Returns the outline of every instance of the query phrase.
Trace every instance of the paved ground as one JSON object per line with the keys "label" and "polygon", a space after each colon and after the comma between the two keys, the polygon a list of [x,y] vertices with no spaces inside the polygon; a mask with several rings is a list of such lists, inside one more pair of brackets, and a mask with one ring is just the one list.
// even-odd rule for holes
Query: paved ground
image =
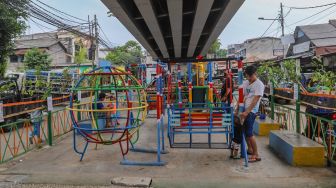
{"label": "paved ground", "polygon": [[[21,187],[64,187],[68,188],[73,187],[65,185],[75,185],[89,187],[89,185],[102,186],[106,186],[111,185],[111,179],[117,177],[149,177],[153,179],[152,187],[159,187],[262,187],[333,187],[336,183],[336,173],[327,168],[303,168],[291,167],[283,162],[271,152],[268,146],[268,139],[260,137],[258,139],[262,161],[258,163],[250,164],[249,168],[243,167],[243,160],[233,160],[229,159],[229,150],[183,149],[174,149],[168,148],[169,153],[163,156],[163,159],[169,163],[163,167],[153,167],[123,166],[119,164],[121,157],[118,146],[99,146],[96,151],[93,144],[89,148],[87,154],[82,162],[79,162],[79,156],[74,153],[72,147],[72,134],[68,134],[63,140],[52,147],[47,147],[39,150],[33,151],[16,160],[0,166],[0,181],[9,182],[8,177],[15,176],[18,182],[31,185],[17,185]],[[141,129],[141,137],[138,146],[155,147],[155,138],[156,132],[155,127],[156,119],[146,119],[146,126]],[[151,154],[146,154],[130,153],[128,158],[146,161],[155,159],[155,155]]]}

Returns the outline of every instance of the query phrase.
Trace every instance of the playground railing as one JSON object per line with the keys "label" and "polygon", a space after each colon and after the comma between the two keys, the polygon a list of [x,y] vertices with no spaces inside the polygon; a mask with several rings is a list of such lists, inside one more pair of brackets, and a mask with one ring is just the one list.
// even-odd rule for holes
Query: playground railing
{"label": "playground railing", "polygon": [[[228,107],[222,103],[193,103],[191,104],[173,104],[168,110],[168,136],[171,147],[178,147],[201,148],[228,148],[232,137],[233,132],[233,128],[232,124],[233,120],[233,111],[232,107]],[[206,135],[208,138],[206,142],[200,142],[200,140],[195,140],[191,137],[194,135]],[[178,135],[189,135],[189,141],[181,142],[174,138]],[[221,139],[221,142],[212,142],[212,135],[223,135],[226,137]]]}
{"label": "playground railing", "polygon": [[[273,116],[276,121],[280,123],[282,129],[301,134],[314,141],[324,146],[325,150],[325,154],[329,165],[336,165],[336,157],[335,153],[336,149],[336,121],[328,119],[305,112],[305,105],[300,105],[298,108],[292,105],[282,105],[273,103],[274,107]],[[270,107],[266,112],[272,117],[272,111]]]}
{"label": "playground railing", "polygon": [[[53,145],[53,140],[71,131],[72,129],[72,124],[69,111],[64,108],[58,110],[52,111],[35,118],[40,120],[28,119],[21,119],[17,121],[10,123],[5,124],[0,126],[0,163],[6,162],[22,155],[34,149],[46,144]],[[38,131],[33,125],[32,120],[35,122],[40,122],[40,127]],[[87,114],[75,114],[75,117],[78,118],[85,116]],[[32,136],[35,132],[39,132],[39,136]]]}

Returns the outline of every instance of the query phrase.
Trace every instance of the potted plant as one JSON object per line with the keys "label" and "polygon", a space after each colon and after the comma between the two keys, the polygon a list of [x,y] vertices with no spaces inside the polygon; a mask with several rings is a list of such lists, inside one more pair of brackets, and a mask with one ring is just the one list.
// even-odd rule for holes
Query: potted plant
{"label": "potted plant", "polygon": [[315,65],[316,69],[312,76],[311,80],[316,88],[316,96],[312,97],[313,99],[311,102],[314,104],[321,106],[334,108],[336,105],[335,90],[336,78],[336,74],[332,71],[326,71],[324,67],[322,61],[316,58],[313,59],[313,64]]}

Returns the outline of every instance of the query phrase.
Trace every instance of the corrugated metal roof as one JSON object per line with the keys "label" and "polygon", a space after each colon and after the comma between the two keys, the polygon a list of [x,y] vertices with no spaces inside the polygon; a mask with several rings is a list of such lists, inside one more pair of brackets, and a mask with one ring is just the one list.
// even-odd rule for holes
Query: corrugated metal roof
{"label": "corrugated metal roof", "polygon": [[332,25],[328,23],[327,24],[305,25],[307,26],[298,26],[306,35],[309,39],[313,40],[314,39],[334,38],[336,38],[336,28]]}
{"label": "corrugated metal roof", "polygon": [[314,45],[318,47],[329,46],[335,46],[336,44],[336,37],[334,38],[329,38],[319,39],[311,40],[311,41]]}
{"label": "corrugated metal roof", "polygon": [[327,24],[319,24],[302,26],[298,26],[299,29],[304,32],[307,37],[311,40],[314,45],[318,47],[327,46],[332,46],[336,45],[336,27],[329,23],[325,23]]}

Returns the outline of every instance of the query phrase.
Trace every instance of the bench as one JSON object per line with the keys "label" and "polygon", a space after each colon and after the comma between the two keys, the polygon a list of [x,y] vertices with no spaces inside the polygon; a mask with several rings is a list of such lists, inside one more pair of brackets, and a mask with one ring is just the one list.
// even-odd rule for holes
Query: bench
{"label": "bench", "polygon": [[302,135],[295,133],[287,131],[271,131],[269,137],[269,144],[272,149],[282,158],[288,163],[293,166],[308,166],[321,167],[325,166],[324,147],[317,143]]}
{"label": "bench", "polygon": [[254,135],[255,134],[259,136],[268,136],[271,130],[280,130],[280,124],[268,117],[264,118],[266,119],[260,119],[258,116],[255,120],[253,128]]}

